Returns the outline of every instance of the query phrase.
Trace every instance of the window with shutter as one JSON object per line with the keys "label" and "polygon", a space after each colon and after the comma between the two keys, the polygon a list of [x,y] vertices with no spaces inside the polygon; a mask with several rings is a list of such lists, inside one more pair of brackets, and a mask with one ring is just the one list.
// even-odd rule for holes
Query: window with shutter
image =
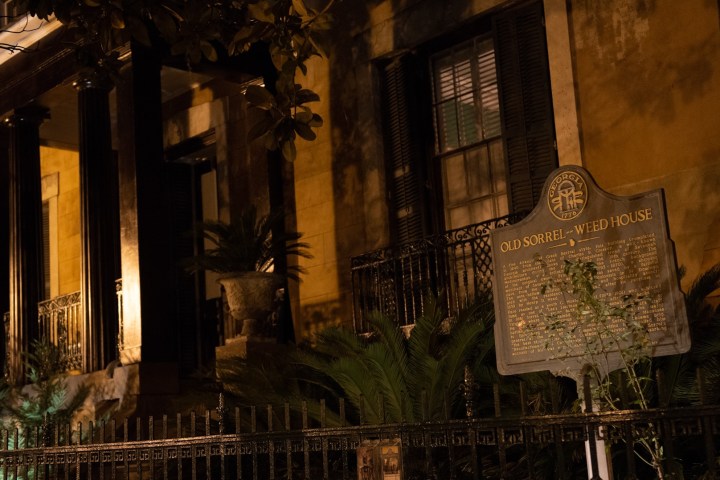
{"label": "window with shutter", "polygon": [[[399,243],[419,238],[430,229],[430,209],[436,209],[445,229],[452,229],[532,208],[537,201],[545,179],[557,165],[542,3],[533,2],[494,15],[490,22],[483,18],[484,30],[449,47],[437,50],[422,58],[415,54],[402,56],[384,67],[382,71],[384,129],[386,133],[389,195],[392,215],[395,221],[394,240]],[[429,172],[437,172],[434,184],[438,194],[434,205],[427,205]],[[424,124],[431,123],[434,130],[434,148],[426,148]],[[432,115],[424,115],[418,99],[428,98],[425,104],[432,107]],[[426,91],[419,90],[428,71],[431,77]],[[423,69],[417,67],[418,61],[424,63]]]}

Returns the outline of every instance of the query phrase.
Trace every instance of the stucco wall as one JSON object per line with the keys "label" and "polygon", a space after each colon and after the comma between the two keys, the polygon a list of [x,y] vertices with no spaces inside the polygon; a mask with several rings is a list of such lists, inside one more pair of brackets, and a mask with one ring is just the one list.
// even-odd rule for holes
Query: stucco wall
{"label": "stucco wall", "polygon": [[720,136],[718,130],[720,103],[720,20],[717,1],[693,0],[674,2],[654,0],[584,0],[571,2],[571,31],[583,161],[601,186],[616,193],[625,194],[665,187],[671,235],[675,241],[679,263],[688,267],[687,280],[694,278],[699,271],[720,260],[717,238],[720,207],[720,193],[717,189],[720,172]]}
{"label": "stucco wall", "polygon": [[297,334],[306,337],[327,326],[340,323],[352,325],[350,257],[388,246],[389,234],[379,95],[374,62],[378,59],[421,44],[456,28],[471,18],[498,5],[499,0],[453,1],[418,0],[374,1],[344,3],[334,10],[334,28],[327,46],[329,60],[312,62],[303,84],[319,93],[322,101],[312,107],[326,120],[314,142],[299,141],[297,158],[294,165],[297,206],[297,228],[312,246],[313,259],[302,259],[301,264],[308,270],[298,288],[301,307],[295,317]]}
{"label": "stucco wall", "polygon": [[[560,164],[584,164],[603,188],[622,195],[662,187],[666,190],[671,234],[676,243],[679,263],[688,267],[687,280],[720,259],[720,240],[715,240],[720,222],[720,195],[717,188],[720,172],[720,135],[716,134],[720,104],[720,45],[718,3],[713,0],[663,1],[655,0],[544,0],[551,77]],[[323,101],[316,108],[326,121],[315,142],[301,144],[295,166],[295,185],[298,209],[298,228],[313,246],[314,259],[303,262],[309,271],[299,289],[301,305],[297,328],[303,336],[330,323],[351,323],[350,257],[387,246],[389,242],[378,87],[372,62],[417,46],[470,23],[475,18],[514,2],[482,1],[378,0],[345,4],[336,10],[328,63],[314,63],[305,84],[319,92]]]}
{"label": "stucco wall", "polygon": [[79,164],[78,154],[76,151],[47,147],[41,147],[40,153],[41,161],[41,175],[46,176],[54,173],[58,174],[59,185],[57,200],[57,246],[58,296],[74,292],[80,291],[81,257],[80,216]]}

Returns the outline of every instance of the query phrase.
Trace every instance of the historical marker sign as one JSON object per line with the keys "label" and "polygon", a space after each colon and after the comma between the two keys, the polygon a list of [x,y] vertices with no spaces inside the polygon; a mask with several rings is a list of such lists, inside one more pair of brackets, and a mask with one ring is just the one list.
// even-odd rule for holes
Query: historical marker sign
{"label": "historical marker sign", "polygon": [[[537,326],[546,324],[547,315],[569,318],[572,306],[567,305],[559,290],[551,289],[542,295],[539,290],[549,274],[559,275],[566,260],[594,261],[597,266],[599,288],[597,297],[612,304],[617,302],[625,295],[643,295],[648,300],[641,305],[636,318],[647,325],[653,356],[683,353],[689,349],[690,342],[683,296],[679,289],[674,248],[668,233],[663,192],[658,190],[627,197],[618,197],[600,189],[586,170],[579,167],[569,166],[558,169],[549,176],[538,204],[528,217],[517,224],[492,231],[491,238],[494,275],[493,290],[496,316],[495,333],[498,369],[503,375],[548,370],[572,376],[579,371],[586,348],[581,338],[565,338],[563,354],[553,351],[545,330]],[[610,352],[610,369],[619,367],[620,355]],[[546,267],[538,261],[541,257]]]}

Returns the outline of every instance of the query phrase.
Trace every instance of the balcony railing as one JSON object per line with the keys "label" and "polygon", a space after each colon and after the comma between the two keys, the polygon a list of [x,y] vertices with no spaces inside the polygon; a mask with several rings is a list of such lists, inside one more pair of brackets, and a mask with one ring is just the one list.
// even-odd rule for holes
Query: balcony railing
{"label": "balcony railing", "polygon": [[[40,338],[57,347],[62,359],[62,368],[67,371],[81,371],[83,367],[83,357],[82,346],[86,341],[81,302],[81,292],[78,291],[43,301],[38,304],[38,333]],[[118,353],[123,348],[124,336],[124,329],[122,299],[122,279],[117,279],[115,285],[117,298],[118,318],[118,337],[117,341]],[[17,353],[11,351],[8,340],[10,335],[9,325],[10,317],[9,311],[3,314],[3,323],[5,334],[5,343],[4,376],[8,379],[9,356]]]}
{"label": "balcony railing", "polygon": [[66,370],[82,370],[82,347],[84,339],[84,328],[82,318],[80,292],[74,292],[38,303],[38,321],[40,338],[44,339],[59,349],[63,363],[62,367]]}
{"label": "balcony railing", "polygon": [[450,317],[479,296],[485,295],[490,299],[492,270],[489,240],[489,231],[514,223],[524,217],[525,213],[510,215],[430,236],[417,241],[368,253],[352,258],[353,320],[355,332],[362,333],[369,331],[368,316],[374,310],[395,318],[400,326],[412,325],[417,317],[422,314],[424,302],[429,294],[436,295],[442,293]]}

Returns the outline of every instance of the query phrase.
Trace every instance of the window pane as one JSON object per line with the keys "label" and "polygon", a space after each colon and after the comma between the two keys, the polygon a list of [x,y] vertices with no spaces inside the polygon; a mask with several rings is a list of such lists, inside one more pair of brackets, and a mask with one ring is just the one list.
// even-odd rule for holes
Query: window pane
{"label": "window pane", "polygon": [[475,198],[489,195],[491,192],[492,184],[491,179],[490,166],[487,149],[483,147],[472,149],[467,152],[468,162],[467,180],[470,187],[470,194]]}
{"label": "window pane", "polygon": [[488,145],[493,184],[493,189],[495,193],[502,193],[506,192],[505,163],[502,141],[498,139],[492,142]]}
{"label": "window pane", "polygon": [[456,106],[455,100],[451,100],[441,104],[437,108],[437,122],[438,150],[443,152],[457,149],[460,145]]}
{"label": "window pane", "polygon": [[472,93],[460,97],[459,102],[459,118],[461,138],[461,145],[469,145],[477,142],[481,140],[479,132],[480,130],[479,120],[477,116],[477,111],[474,102],[474,97]]}
{"label": "window pane", "polygon": [[447,219],[446,217],[447,227],[450,229],[458,228],[472,223],[470,214],[468,206],[463,206],[454,208],[448,210]]}
{"label": "window pane", "polygon": [[495,55],[492,40],[487,39],[480,42],[477,47],[478,52],[477,56],[479,84],[481,88],[490,85],[496,85],[497,79],[495,65]]}
{"label": "window pane", "polygon": [[49,299],[51,294],[50,260],[50,211],[49,202],[45,201],[42,204],[42,238],[43,260],[43,272],[44,282],[42,296],[43,299]]}
{"label": "window pane", "polygon": [[494,217],[493,198],[489,197],[476,202],[471,205],[471,223],[475,223],[492,218]]}
{"label": "window pane", "polygon": [[499,108],[498,93],[496,85],[495,86],[487,87],[481,91],[482,117],[483,137],[484,139],[500,136],[501,132],[501,125]]}
{"label": "window pane", "polygon": [[454,76],[453,61],[452,57],[445,57],[447,58],[442,58],[435,64],[435,76],[434,81],[436,89],[435,92],[437,102],[441,102],[445,100],[455,97]]}
{"label": "window pane", "polygon": [[474,90],[474,84],[472,76],[472,70],[470,58],[471,54],[471,49],[466,49],[460,51],[455,54],[455,58],[458,59],[454,66],[455,82],[455,95],[463,95]]}
{"label": "window pane", "polygon": [[466,184],[466,180],[467,174],[463,155],[454,155],[443,159],[443,170],[445,198],[446,205],[452,205],[461,202],[467,201],[468,195]]}
{"label": "window pane", "polygon": [[508,203],[507,194],[503,194],[496,197],[496,217],[501,217],[509,214],[509,210]]}
{"label": "window pane", "polygon": [[477,47],[478,51],[477,58],[478,80],[478,88],[480,92],[481,114],[483,129],[483,138],[488,138],[501,135],[500,126],[499,105],[496,74],[494,49],[491,40],[487,39],[479,43]]}
{"label": "window pane", "polygon": [[492,39],[487,37],[479,37],[440,53],[432,59],[434,102],[436,129],[436,148],[442,172],[446,226],[452,229],[498,217],[507,214],[507,187],[503,146],[501,139],[501,124],[494,45]]}

